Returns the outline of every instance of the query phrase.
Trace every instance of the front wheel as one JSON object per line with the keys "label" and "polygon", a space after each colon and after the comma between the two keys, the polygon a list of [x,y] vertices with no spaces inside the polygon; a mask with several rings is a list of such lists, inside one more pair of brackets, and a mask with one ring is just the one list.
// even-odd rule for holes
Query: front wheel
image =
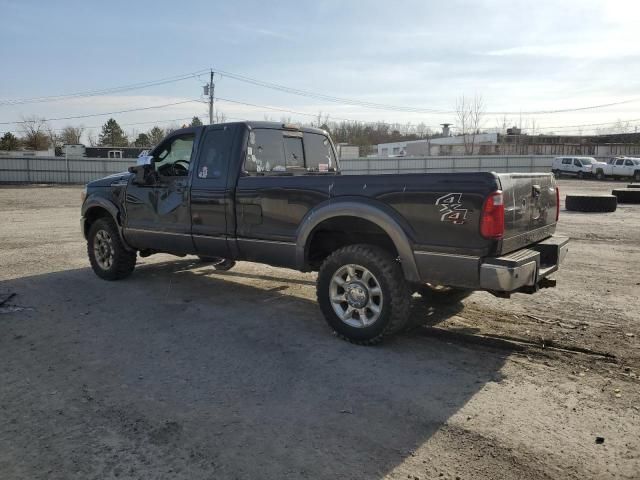
{"label": "front wheel", "polygon": [[107,280],[118,280],[128,277],[133,271],[135,267],[137,255],[135,251],[127,250],[120,237],[118,229],[114,221],[110,218],[105,217],[97,220],[92,224],[89,230],[87,248],[90,261],[93,271],[101,278]]}
{"label": "front wheel", "polygon": [[605,177],[603,172],[600,169],[596,174],[596,179],[599,180],[604,180]]}
{"label": "front wheel", "polygon": [[409,318],[410,302],[409,291],[400,265],[390,253],[376,246],[360,244],[344,247],[331,254],[323,263],[319,271],[317,281],[317,294],[318,302],[327,322],[339,336],[353,343],[364,345],[370,345],[380,342],[385,336],[399,332],[405,327]]}

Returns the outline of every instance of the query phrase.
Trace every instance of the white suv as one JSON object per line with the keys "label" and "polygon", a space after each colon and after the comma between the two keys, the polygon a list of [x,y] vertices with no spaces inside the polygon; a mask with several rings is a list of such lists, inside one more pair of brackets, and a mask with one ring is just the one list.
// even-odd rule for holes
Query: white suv
{"label": "white suv", "polygon": [[597,165],[601,163],[591,157],[562,156],[554,158],[552,166],[552,171],[556,177],[560,177],[562,175],[569,175],[576,176],[579,178],[589,177],[593,175],[594,170]]}

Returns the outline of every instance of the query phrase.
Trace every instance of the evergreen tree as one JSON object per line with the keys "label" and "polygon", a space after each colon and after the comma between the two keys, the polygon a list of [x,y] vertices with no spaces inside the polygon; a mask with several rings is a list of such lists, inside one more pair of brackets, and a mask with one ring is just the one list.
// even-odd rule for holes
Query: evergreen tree
{"label": "evergreen tree", "polygon": [[129,143],[128,140],[124,132],[115,119],[111,118],[102,126],[102,130],[99,137],[99,146],[127,147]]}
{"label": "evergreen tree", "polygon": [[160,141],[164,138],[165,134],[165,133],[162,129],[157,126],[155,126],[148,132],[148,136],[150,145],[154,146],[160,143]]}
{"label": "evergreen tree", "polygon": [[191,127],[202,126],[203,124],[199,117],[195,116],[194,116],[189,126]]}
{"label": "evergreen tree", "polygon": [[151,145],[149,137],[146,133],[140,133],[134,143],[135,147],[150,147]]}
{"label": "evergreen tree", "polygon": [[18,149],[20,145],[19,139],[14,135],[10,132],[6,132],[0,140],[0,150],[5,150],[9,151]]}

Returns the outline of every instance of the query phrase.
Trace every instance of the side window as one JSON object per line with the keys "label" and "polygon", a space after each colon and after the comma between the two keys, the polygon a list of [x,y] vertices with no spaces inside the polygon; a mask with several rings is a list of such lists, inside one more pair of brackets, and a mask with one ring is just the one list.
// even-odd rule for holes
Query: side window
{"label": "side window", "polygon": [[194,138],[194,134],[187,134],[172,138],[163,143],[154,151],[153,158],[156,170],[161,176],[187,176],[189,170]]}
{"label": "side window", "polygon": [[306,166],[308,171],[317,172],[322,172],[335,171],[336,163],[334,154],[331,143],[327,137],[321,134],[305,133],[303,138],[306,157]]}
{"label": "side window", "polygon": [[233,131],[228,127],[214,129],[207,129],[200,152],[196,177],[200,179],[213,179],[226,178],[231,152],[233,137]]}
{"label": "side window", "polygon": [[302,140],[301,136],[284,136],[285,164],[286,172],[291,170],[296,171],[305,170],[304,154]]}
{"label": "side window", "polygon": [[634,166],[634,163],[630,160],[626,160],[625,162],[625,166]]}
{"label": "side window", "polygon": [[616,165],[618,166],[622,166],[624,163],[624,159],[619,159],[616,161]]}
{"label": "side window", "polygon": [[582,165],[580,161],[578,159],[574,159],[573,162],[574,166],[581,167]]}
{"label": "side window", "polygon": [[562,160],[562,164],[568,165],[566,164],[571,164],[571,159],[569,158],[563,158]]}
{"label": "side window", "polygon": [[244,172],[250,174],[262,174],[274,171],[285,171],[284,150],[282,132],[278,130],[262,129],[256,129],[249,132],[249,140],[247,148],[247,157],[245,161]]}

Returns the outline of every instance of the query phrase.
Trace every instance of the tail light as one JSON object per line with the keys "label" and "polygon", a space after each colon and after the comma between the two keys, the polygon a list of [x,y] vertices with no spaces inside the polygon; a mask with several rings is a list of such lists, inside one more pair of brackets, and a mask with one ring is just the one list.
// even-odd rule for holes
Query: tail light
{"label": "tail light", "polygon": [[559,219],[560,209],[560,196],[559,187],[556,185],[555,189],[556,193],[556,221],[557,223]]}
{"label": "tail light", "polygon": [[491,239],[498,239],[503,237],[504,233],[504,206],[503,195],[501,191],[497,191],[490,194],[484,202],[480,224],[480,232],[483,237]]}

